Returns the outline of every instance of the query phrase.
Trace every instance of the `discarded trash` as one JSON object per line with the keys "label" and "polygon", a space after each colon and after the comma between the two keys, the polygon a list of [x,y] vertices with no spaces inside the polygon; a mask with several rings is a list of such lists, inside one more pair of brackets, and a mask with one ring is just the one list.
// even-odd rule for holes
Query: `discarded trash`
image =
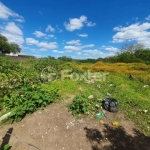
{"label": "discarded trash", "polygon": [[103,118],[104,116],[104,112],[99,112],[101,113],[96,114],[96,118],[99,119]]}
{"label": "discarded trash", "polygon": [[104,124],[104,121],[102,120],[99,121],[101,122],[99,123]]}
{"label": "discarded trash", "polygon": [[145,88],[149,86],[147,85],[142,86]]}
{"label": "discarded trash", "polygon": [[114,86],[114,84],[109,84],[110,87]]}
{"label": "discarded trash", "polygon": [[112,112],[118,112],[118,103],[116,99],[112,98],[105,98],[102,102],[102,107],[106,110]]}
{"label": "discarded trash", "polygon": [[93,95],[91,95],[87,98],[91,99],[94,98]]}
{"label": "discarded trash", "polygon": [[111,94],[109,93],[107,93],[107,96],[111,96]]}
{"label": "discarded trash", "polygon": [[120,124],[116,121],[115,121],[111,124],[114,126],[118,127],[119,125]]}
{"label": "discarded trash", "polygon": [[143,112],[147,113],[149,111],[147,110],[143,110]]}

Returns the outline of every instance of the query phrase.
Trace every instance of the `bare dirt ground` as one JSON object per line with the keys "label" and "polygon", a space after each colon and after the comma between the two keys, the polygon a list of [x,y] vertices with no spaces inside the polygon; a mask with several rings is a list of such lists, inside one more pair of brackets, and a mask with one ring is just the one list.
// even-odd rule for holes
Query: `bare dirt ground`
{"label": "bare dirt ground", "polygon": [[[40,110],[24,118],[21,122],[12,124],[10,125],[6,125],[0,128],[0,141],[1,147],[8,142],[11,146],[11,150],[38,150],[36,149],[43,150],[150,150],[150,138],[147,137],[134,127],[134,124],[130,121],[125,120],[124,115],[119,113],[112,113],[106,112],[106,117],[102,118],[105,124],[101,124],[99,120],[94,119],[94,116],[90,116],[83,118],[76,118],[67,110],[66,105],[73,99],[73,95],[69,99],[62,102],[53,104],[47,107],[43,110]],[[119,125],[118,127],[114,127],[112,124],[113,121],[117,121],[115,120],[118,119]],[[11,136],[10,136],[5,133],[11,133]]]}

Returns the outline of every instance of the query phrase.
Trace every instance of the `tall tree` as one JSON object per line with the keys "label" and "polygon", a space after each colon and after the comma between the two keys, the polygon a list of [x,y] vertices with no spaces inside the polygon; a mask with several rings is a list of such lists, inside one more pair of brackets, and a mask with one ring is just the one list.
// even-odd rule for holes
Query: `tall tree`
{"label": "tall tree", "polygon": [[5,54],[7,54],[11,52],[11,48],[10,44],[6,41],[0,40],[0,53]]}
{"label": "tall tree", "polygon": [[3,54],[8,54],[12,52],[12,53],[16,53],[21,51],[21,49],[18,44],[14,43],[9,43],[6,37],[0,34],[0,53]]}
{"label": "tall tree", "polygon": [[0,35],[0,40],[7,41],[9,40],[4,36],[1,34]]}
{"label": "tall tree", "polygon": [[11,52],[16,53],[21,52],[21,49],[18,44],[13,43],[9,44],[11,45]]}

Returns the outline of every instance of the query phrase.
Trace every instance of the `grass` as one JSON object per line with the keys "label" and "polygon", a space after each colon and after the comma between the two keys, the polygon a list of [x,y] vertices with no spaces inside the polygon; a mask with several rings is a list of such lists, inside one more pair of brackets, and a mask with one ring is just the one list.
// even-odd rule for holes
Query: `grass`
{"label": "grass", "polygon": [[[62,81],[58,81],[52,84],[54,86],[59,86],[61,94],[64,95],[67,93],[71,94],[76,92],[77,96],[74,100],[73,109],[78,109],[80,108],[76,105],[82,105],[81,108],[81,113],[96,113],[100,110],[95,106],[99,105],[100,107],[102,99],[106,98],[108,93],[119,102],[119,106],[120,112],[124,113],[126,117],[126,118],[130,119],[135,122],[135,123],[139,129],[145,133],[145,134],[150,135],[150,127],[149,129],[150,123],[150,88],[149,86],[145,87],[144,88],[144,83],[141,82],[133,79],[133,80],[129,79],[127,75],[122,76],[119,74],[114,73],[110,73],[106,78],[106,80],[101,82],[96,82],[92,84],[88,84],[84,82],[76,82],[69,80]],[[82,92],[78,91],[79,87],[81,87],[85,90]],[[88,96],[93,95],[94,97],[91,101],[90,99],[89,101]],[[72,112],[76,115],[76,111]],[[80,113],[79,109],[78,112]]]}
{"label": "grass", "polygon": [[[126,118],[130,119],[135,122],[138,128],[146,134],[150,136],[150,75],[150,65],[143,64],[139,63],[108,63],[98,62],[94,64],[83,64],[85,63],[80,64],[73,62],[63,63],[58,66],[59,70],[62,69],[68,69],[73,68],[73,70],[82,74],[85,70],[90,70],[94,72],[110,72],[106,77],[105,81],[96,81],[92,84],[87,84],[84,80],[73,81],[69,79],[61,80],[59,77],[56,81],[49,84],[45,83],[40,83],[38,76],[40,76],[40,72],[47,63],[45,59],[44,62],[39,62],[39,65],[36,61],[26,62],[20,62],[17,70],[17,63],[11,66],[12,63],[1,61],[4,66],[0,68],[3,72],[0,75],[0,81],[2,82],[0,88],[5,84],[6,80],[10,79],[9,84],[14,84],[10,82],[14,79],[14,74],[18,79],[18,83],[22,77],[22,71],[25,67],[25,72],[29,72],[28,76],[25,74],[25,80],[29,75],[30,82],[36,78],[38,83],[42,84],[42,89],[49,92],[58,89],[58,93],[61,97],[57,101],[62,102],[59,100],[68,98],[68,95],[76,95],[73,105],[72,110],[78,109],[78,112],[74,114],[80,113],[78,105],[79,101],[81,106],[80,108],[82,113],[96,113],[99,111],[99,107],[96,107],[101,105],[101,101],[109,94],[119,102],[119,108],[120,112],[125,114]],[[130,72],[133,76],[133,80],[129,79]],[[93,95],[93,99],[88,99],[89,95]],[[1,100],[4,92],[0,92]],[[3,103],[1,103],[0,108],[3,108]],[[15,67],[15,71],[11,69],[11,67]],[[9,90],[8,88],[4,88],[5,91]],[[0,116],[3,112],[1,109]],[[14,89],[15,91],[19,89]],[[37,66],[34,64],[37,63]],[[6,68],[10,68],[9,70]],[[37,68],[33,67],[36,66]]]}
{"label": "grass", "polygon": [[[79,93],[86,93],[85,94],[88,101],[88,96],[92,95],[96,98],[92,101],[91,106],[93,109],[89,108],[91,112],[95,111],[96,114],[97,109],[95,109],[95,105],[107,97],[107,93],[110,93],[113,98],[117,99],[119,103],[119,107],[120,111],[124,113],[126,117],[134,121],[141,130],[146,133],[150,134],[150,128],[149,130],[150,121],[149,123],[150,117],[150,87],[148,86],[144,88],[144,83],[137,80],[137,79],[133,80],[129,79],[128,75],[121,75],[117,73],[110,72],[107,76],[105,81],[100,82],[96,82],[93,84],[88,84],[83,81],[76,82],[68,79],[64,80],[63,81],[59,80],[56,81],[51,84],[43,84],[43,88],[49,90],[53,89],[54,88],[58,88],[59,90],[59,94],[63,97],[61,98],[66,98],[68,94],[72,94],[79,95]],[[82,92],[79,90],[81,88],[85,90]],[[110,86],[111,83],[114,86]],[[89,111],[88,108],[87,111]]]}

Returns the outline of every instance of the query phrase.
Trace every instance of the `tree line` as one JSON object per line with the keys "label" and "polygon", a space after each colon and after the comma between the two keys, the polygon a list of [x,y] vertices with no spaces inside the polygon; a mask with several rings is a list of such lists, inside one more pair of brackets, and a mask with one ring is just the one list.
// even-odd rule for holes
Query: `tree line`
{"label": "tree line", "polygon": [[[102,61],[106,62],[110,62],[114,63],[116,62],[131,63],[135,62],[144,63],[150,64],[150,49],[146,48],[145,47],[143,44],[136,43],[138,44],[124,44],[120,50],[120,52],[115,56],[107,57],[102,60]],[[100,59],[101,61],[101,58]]]}
{"label": "tree line", "polygon": [[[150,49],[144,48],[146,47],[142,44],[139,43],[135,44],[123,44],[119,52],[114,56],[103,58],[99,57],[98,59],[90,59],[92,58],[84,59],[74,59],[70,57],[65,56],[59,57],[58,56],[58,60],[65,61],[69,62],[74,61],[81,63],[94,63],[98,61],[107,62],[115,63],[116,62],[130,63],[137,62],[150,64]],[[21,48],[15,43],[9,43],[7,38],[1,34],[0,35],[0,54],[8,54],[12,52],[12,53],[16,53],[21,52]],[[55,57],[49,56],[47,57],[50,59],[55,60]]]}

